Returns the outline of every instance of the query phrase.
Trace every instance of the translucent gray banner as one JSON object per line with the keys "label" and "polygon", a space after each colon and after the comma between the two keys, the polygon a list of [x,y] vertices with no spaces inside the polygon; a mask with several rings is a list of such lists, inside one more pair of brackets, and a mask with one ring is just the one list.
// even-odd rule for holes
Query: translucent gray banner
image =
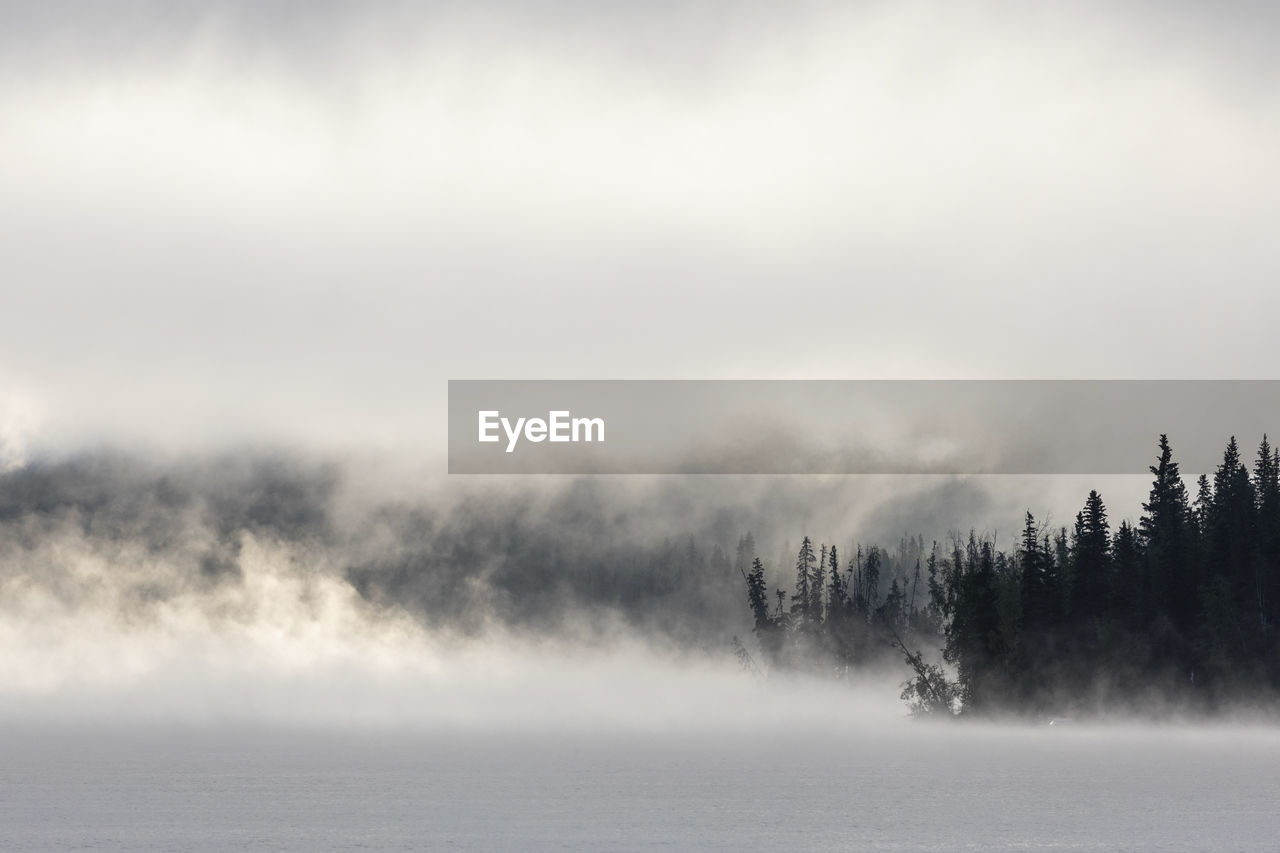
{"label": "translucent gray banner", "polygon": [[1212,471],[1233,434],[1249,458],[1264,433],[1280,425],[1280,380],[871,381],[453,380],[449,382],[449,471],[453,474],[1141,474],[1154,462],[1159,434],[1167,433],[1185,475]]}

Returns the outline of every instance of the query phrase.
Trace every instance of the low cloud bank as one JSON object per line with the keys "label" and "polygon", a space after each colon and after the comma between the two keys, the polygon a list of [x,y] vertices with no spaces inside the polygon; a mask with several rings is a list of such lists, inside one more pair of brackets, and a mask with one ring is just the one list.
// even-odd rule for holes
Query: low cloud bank
{"label": "low cloud bank", "polygon": [[218,720],[256,719],[438,726],[626,727],[771,726],[799,717],[903,719],[897,688],[906,672],[889,657],[885,670],[860,674],[857,685],[804,675],[762,682],[738,664],[730,640],[749,636],[751,624],[735,546],[751,530],[775,586],[789,586],[795,545],[806,531],[863,531],[889,547],[907,532],[943,536],[943,519],[975,525],[994,515],[1014,518],[1032,484],[1010,482],[1002,492],[979,480],[943,478],[640,478],[420,480],[389,465],[261,452],[153,460],[102,450],[77,456],[36,458],[0,476],[0,706],[9,717]]}

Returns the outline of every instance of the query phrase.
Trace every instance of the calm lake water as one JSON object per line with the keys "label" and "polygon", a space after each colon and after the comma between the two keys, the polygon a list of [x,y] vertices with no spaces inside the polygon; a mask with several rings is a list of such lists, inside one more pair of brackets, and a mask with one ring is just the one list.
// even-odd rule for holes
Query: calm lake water
{"label": "calm lake water", "polygon": [[226,730],[9,728],[0,738],[0,848],[6,851],[455,850],[892,850],[1231,851],[1280,850],[1280,733],[1275,730],[927,727],[904,723],[873,732],[809,732],[800,718],[794,731],[751,734],[426,734]]}

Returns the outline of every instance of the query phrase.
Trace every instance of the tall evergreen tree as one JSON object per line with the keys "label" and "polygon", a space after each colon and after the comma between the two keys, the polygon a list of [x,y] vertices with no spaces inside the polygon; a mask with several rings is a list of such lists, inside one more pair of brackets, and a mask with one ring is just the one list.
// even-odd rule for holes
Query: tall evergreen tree
{"label": "tall evergreen tree", "polygon": [[879,604],[879,586],[882,564],[882,553],[878,547],[873,545],[868,549],[863,568],[863,573],[864,595],[868,614],[872,613]]}
{"label": "tall evergreen tree", "polygon": [[1212,487],[1207,475],[1201,474],[1197,481],[1197,494],[1193,506],[1193,515],[1199,529],[1202,533],[1208,530],[1212,513],[1213,495]]}
{"label": "tall evergreen tree", "polygon": [[1022,575],[1021,591],[1022,597],[1022,631],[1029,635],[1038,635],[1052,626],[1057,609],[1056,592],[1049,589],[1045,560],[1040,547],[1040,532],[1032,513],[1028,510],[1025,515],[1024,527],[1018,557]]}
{"label": "tall evergreen tree", "polygon": [[1236,439],[1232,435],[1223,455],[1223,461],[1215,472],[1213,484],[1213,500],[1208,513],[1208,569],[1212,574],[1225,580],[1236,603],[1243,612],[1257,613],[1257,595],[1255,563],[1256,500],[1254,489],[1247,470],[1241,459]]}
{"label": "tall evergreen tree", "polygon": [[947,585],[941,569],[939,557],[939,543],[934,540],[927,562],[927,579],[928,601],[925,613],[927,629],[933,633],[938,634],[942,632],[944,619],[949,609],[947,601]]}
{"label": "tall evergreen tree", "polygon": [[917,600],[917,596],[921,574],[921,558],[917,556],[910,588],[911,589],[908,607],[908,617],[910,624],[914,627],[918,621]]}
{"label": "tall evergreen tree", "polygon": [[827,550],[824,543],[820,549],[819,557],[812,567],[809,582],[809,588],[810,600],[808,610],[812,622],[819,623],[825,621],[824,604],[823,599],[824,593],[825,567],[827,560]]}
{"label": "tall evergreen tree", "polygon": [[1111,560],[1109,527],[1106,508],[1098,492],[1092,489],[1088,496],[1083,510],[1078,514],[1073,539],[1073,583],[1071,591],[1071,609],[1073,618],[1078,622],[1099,616],[1105,611],[1110,589]]}
{"label": "tall evergreen tree", "polygon": [[1265,433],[1258,449],[1258,457],[1255,465],[1254,482],[1257,500],[1257,530],[1259,555],[1258,568],[1258,584],[1260,596],[1260,617],[1264,628],[1270,628],[1280,616],[1280,458],[1270,446]]}
{"label": "tall evergreen tree", "polygon": [[904,626],[905,606],[906,601],[905,595],[899,585],[898,579],[894,577],[884,603],[879,609],[879,616],[895,631],[899,630]]}
{"label": "tall evergreen tree", "polygon": [[756,557],[753,561],[751,570],[746,576],[749,604],[754,618],[754,631],[759,635],[771,624],[769,596],[765,580],[763,563]]}
{"label": "tall evergreen tree", "polygon": [[791,607],[792,620],[796,628],[801,629],[807,626],[812,616],[811,612],[812,598],[810,588],[814,563],[817,561],[810,538],[805,535],[797,555],[796,564],[796,584]]}
{"label": "tall evergreen tree", "polygon": [[1195,576],[1191,560],[1189,531],[1190,515],[1187,492],[1166,434],[1161,434],[1159,441],[1160,453],[1157,464],[1148,468],[1154,477],[1148,500],[1143,505],[1144,513],[1139,522],[1139,529],[1148,559],[1151,590],[1157,613],[1164,613],[1182,631],[1189,631],[1195,623]]}
{"label": "tall evergreen tree", "polygon": [[847,582],[844,576],[842,575],[836,546],[832,545],[827,555],[828,571],[828,602],[827,617],[829,621],[838,616],[845,608],[847,597]]}
{"label": "tall evergreen tree", "polygon": [[763,656],[772,666],[778,663],[782,642],[782,626],[778,618],[770,614],[770,601],[765,579],[765,571],[762,562],[757,558],[753,558],[751,571],[747,575],[748,599],[753,617],[753,632]]}
{"label": "tall evergreen tree", "polygon": [[1147,586],[1144,574],[1144,562],[1137,531],[1126,521],[1122,521],[1116,533],[1112,549],[1114,566],[1113,607],[1118,617],[1122,619],[1131,627],[1136,627],[1145,621]]}
{"label": "tall evergreen tree", "polygon": [[952,576],[956,587],[952,618],[947,627],[944,657],[956,665],[962,700],[968,710],[981,710],[998,698],[1002,645],[999,607],[993,550],[989,541],[979,542],[972,531],[963,553],[957,541],[954,551],[955,569]]}

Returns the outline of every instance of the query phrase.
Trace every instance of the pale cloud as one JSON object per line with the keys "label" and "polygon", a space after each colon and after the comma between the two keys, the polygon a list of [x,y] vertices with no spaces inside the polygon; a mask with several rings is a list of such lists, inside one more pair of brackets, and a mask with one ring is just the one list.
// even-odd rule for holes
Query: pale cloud
{"label": "pale cloud", "polygon": [[262,440],[440,450],[447,377],[1260,377],[1270,372],[1277,264],[1271,225],[1280,213],[1280,124],[1274,104],[1277,76],[1247,26],[1270,13],[1237,3],[1212,20],[1191,7],[892,4],[812,5],[795,14],[675,4],[611,14],[573,4],[430,8],[332,3],[303,17],[275,5],[128,5],[113,18],[52,15],[21,3],[4,6],[14,49],[0,68],[0,264],[0,368],[46,412],[45,436],[56,442],[115,437],[186,443]]}

